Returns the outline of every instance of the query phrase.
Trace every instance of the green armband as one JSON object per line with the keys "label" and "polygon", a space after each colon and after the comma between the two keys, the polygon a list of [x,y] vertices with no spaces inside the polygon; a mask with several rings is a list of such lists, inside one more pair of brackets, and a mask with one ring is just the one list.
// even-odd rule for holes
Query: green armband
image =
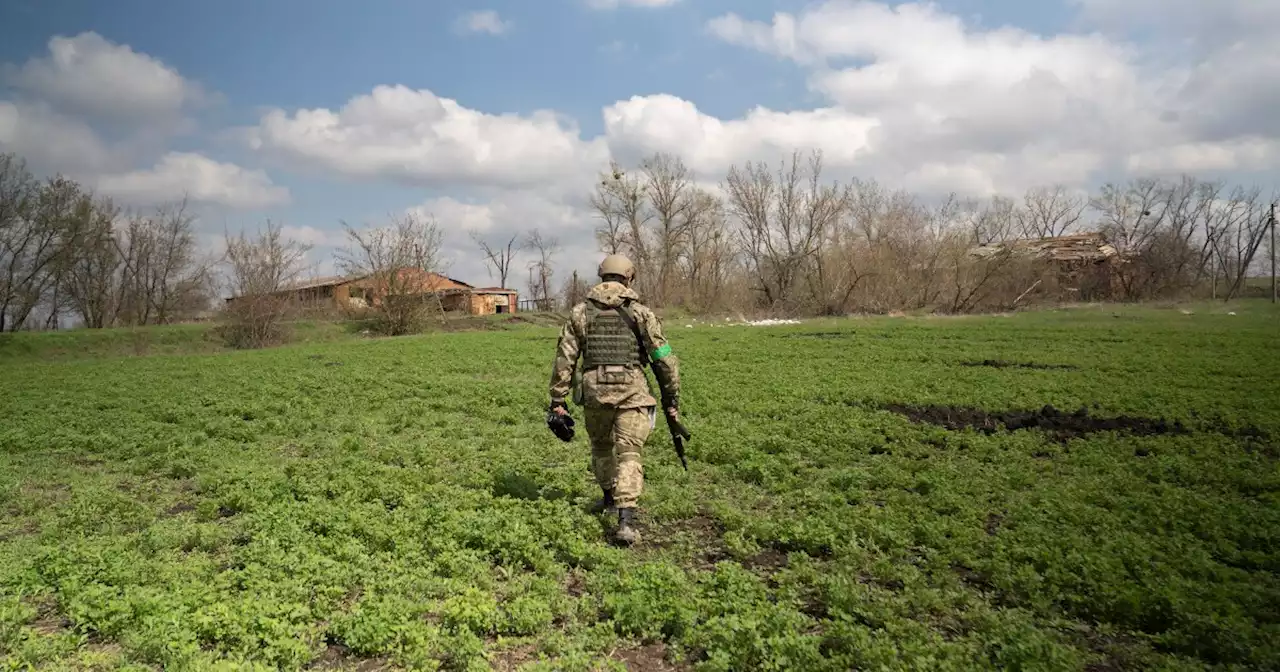
{"label": "green armband", "polygon": [[670,344],[665,344],[654,350],[652,354],[652,359],[656,361],[664,358],[670,355],[672,351]]}

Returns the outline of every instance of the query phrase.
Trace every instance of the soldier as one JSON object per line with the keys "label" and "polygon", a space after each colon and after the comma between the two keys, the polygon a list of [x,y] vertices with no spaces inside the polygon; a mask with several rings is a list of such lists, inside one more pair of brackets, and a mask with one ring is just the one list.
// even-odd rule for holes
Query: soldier
{"label": "soldier", "polygon": [[644,483],[641,450],[654,426],[657,400],[652,396],[643,367],[648,360],[660,385],[664,411],[678,422],[679,390],[678,362],[664,336],[660,320],[631,287],[635,273],[633,264],[623,255],[609,255],[599,264],[598,272],[601,282],[591,289],[585,301],[573,306],[569,321],[561,331],[550,384],[550,412],[567,416],[565,397],[570,393],[577,359],[582,355],[581,398],[592,454],[592,471],[603,492],[603,508],[618,508],[618,539],[630,545],[639,539],[633,515]]}

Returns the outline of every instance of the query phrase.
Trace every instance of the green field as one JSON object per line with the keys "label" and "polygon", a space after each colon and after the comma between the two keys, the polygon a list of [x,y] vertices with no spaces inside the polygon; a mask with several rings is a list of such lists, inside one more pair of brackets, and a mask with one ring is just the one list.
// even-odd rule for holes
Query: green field
{"label": "green field", "polygon": [[[769,327],[666,324],[682,366],[690,471],[683,472],[661,423],[647,447],[641,545],[629,550],[609,544],[613,520],[589,510],[596,497],[583,431],[570,445],[558,442],[542,424],[556,331],[549,327],[380,339],[344,335],[277,349],[247,352],[77,347],[74,335],[29,335],[0,344],[0,661],[5,669],[363,669],[1034,670],[1275,669],[1280,645],[1280,316],[1268,303],[1193,310],[1111,307],[985,317],[848,319]],[[176,342],[206,343],[192,328]]]}

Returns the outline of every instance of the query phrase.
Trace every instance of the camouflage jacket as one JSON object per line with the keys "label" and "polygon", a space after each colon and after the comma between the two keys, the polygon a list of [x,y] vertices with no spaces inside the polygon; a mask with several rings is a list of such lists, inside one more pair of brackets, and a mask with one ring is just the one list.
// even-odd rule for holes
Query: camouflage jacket
{"label": "camouflage jacket", "polygon": [[[569,320],[561,330],[550,383],[550,396],[553,403],[563,402],[570,395],[574,372],[586,338],[587,302],[593,302],[597,307],[610,308],[627,303],[641,332],[645,348],[664,395],[676,406],[679,400],[679,383],[678,362],[663,334],[661,321],[651,309],[639,302],[638,294],[618,282],[604,282],[592,288],[585,301],[573,307]],[[658,402],[650,391],[643,368],[605,366],[582,372],[583,406],[598,408],[632,408],[656,406]]]}

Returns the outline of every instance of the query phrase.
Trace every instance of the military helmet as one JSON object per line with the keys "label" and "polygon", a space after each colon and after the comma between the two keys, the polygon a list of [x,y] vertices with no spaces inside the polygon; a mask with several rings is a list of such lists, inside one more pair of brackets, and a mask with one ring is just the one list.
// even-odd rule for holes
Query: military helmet
{"label": "military helmet", "polygon": [[614,275],[622,277],[629,281],[633,279],[635,274],[635,269],[633,264],[627,257],[617,254],[613,254],[604,258],[601,262],[598,268],[598,275],[602,278],[610,275]]}

